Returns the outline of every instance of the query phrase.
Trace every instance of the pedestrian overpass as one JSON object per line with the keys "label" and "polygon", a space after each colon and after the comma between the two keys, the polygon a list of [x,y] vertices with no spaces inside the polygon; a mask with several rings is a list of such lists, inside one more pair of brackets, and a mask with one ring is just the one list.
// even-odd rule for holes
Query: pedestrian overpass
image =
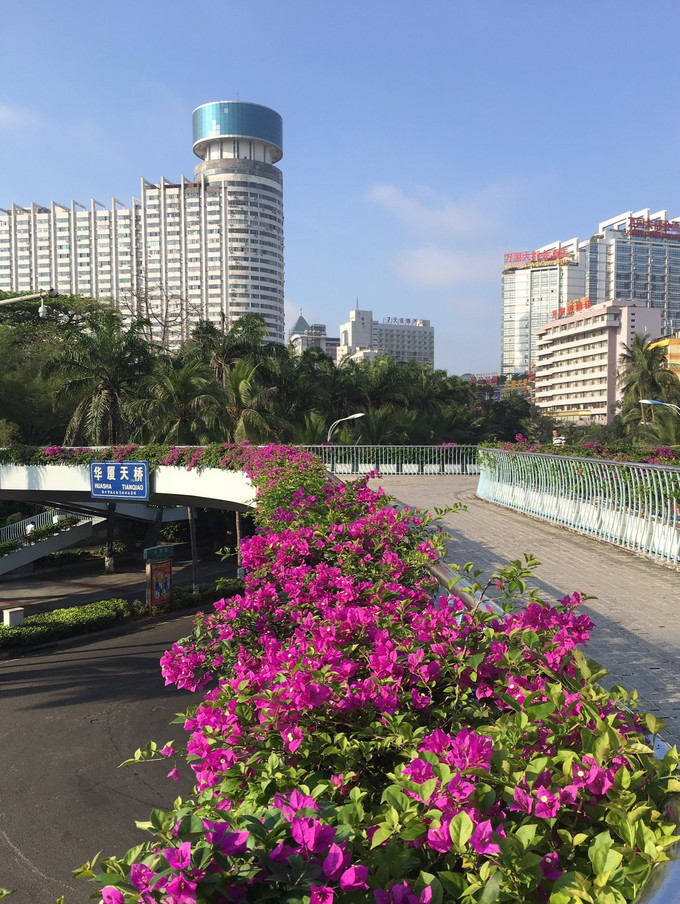
{"label": "pedestrian overpass", "polygon": [[[188,471],[183,467],[159,466],[149,477],[149,502],[115,501],[116,512],[127,517],[141,516],[141,511],[151,506],[192,506],[224,508],[246,513],[255,506],[255,490],[249,478],[242,472],[205,467]],[[6,464],[0,466],[0,499],[6,499],[62,507],[84,507],[91,511],[106,511],[109,503],[92,500],[89,465],[61,464],[21,465]]]}
{"label": "pedestrian overpass", "polygon": [[66,513],[78,516],[77,524],[68,522],[65,528],[44,539],[32,541],[26,535],[26,527],[37,520],[32,518],[4,530],[7,536],[0,534],[0,543],[10,538],[25,541],[20,548],[0,557],[0,575],[5,574],[51,553],[83,541],[105,526],[108,519],[124,519],[159,524],[186,519],[188,507],[216,508],[244,513],[255,506],[255,489],[245,473],[207,467],[191,470],[182,467],[160,466],[149,474],[149,501],[116,500],[104,501],[92,499],[89,464],[0,465],[0,499],[32,503],[54,509],[56,514],[47,516],[59,528],[58,519]]}

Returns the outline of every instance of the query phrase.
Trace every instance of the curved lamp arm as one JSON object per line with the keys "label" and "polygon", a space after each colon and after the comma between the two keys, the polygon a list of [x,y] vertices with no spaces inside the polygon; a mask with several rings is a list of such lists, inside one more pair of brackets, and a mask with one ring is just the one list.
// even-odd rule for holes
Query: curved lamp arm
{"label": "curved lamp arm", "polygon": [[364,412],[359,412],[353,414],[346,417],[341,418],[332,423],[328,431],[327,439],[327,443],[330,443],[332,434],[337,426],[341,423],[345,421],[353,420],[364,416]]}

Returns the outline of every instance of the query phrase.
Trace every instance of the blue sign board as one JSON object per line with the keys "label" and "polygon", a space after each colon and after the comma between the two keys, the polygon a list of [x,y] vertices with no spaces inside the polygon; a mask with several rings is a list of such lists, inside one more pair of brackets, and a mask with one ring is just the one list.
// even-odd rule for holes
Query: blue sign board
{"label": "blue sign board", "polygon": [[147,461],[104,461],[90,463],[90,477],[91,495],[93,499],[107,499],[149,501],[149,466]]}

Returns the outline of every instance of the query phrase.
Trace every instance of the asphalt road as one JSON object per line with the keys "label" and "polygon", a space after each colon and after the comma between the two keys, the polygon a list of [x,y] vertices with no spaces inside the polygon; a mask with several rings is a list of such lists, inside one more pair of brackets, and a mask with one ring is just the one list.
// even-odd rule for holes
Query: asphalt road
{"label": "asphalt road", "polygon": [[141,625],[122,634],[111,633],[94,640],[52,648],[0,662],[0,887],[14,889],[13,904],[51,904],[62,894],[66,904],[85,904],[98,887],[72,877],[72,871],[101,851],[106,855],[119,855],[148,837],[135,827],[135,820],[147,820],[152,807],[168,808],[179,793],[186,795],[193,784],[186,765],[179,784],[165,777],[171,766],[163,762],[118,768],[120,763],[151,739],[162,742],[183,737],[181,725],[169,725],[177,712],[183,712],[194,698],[190,694],[165,687],[159,669],[159,656],[176,640],[190,632],[192,615]]}

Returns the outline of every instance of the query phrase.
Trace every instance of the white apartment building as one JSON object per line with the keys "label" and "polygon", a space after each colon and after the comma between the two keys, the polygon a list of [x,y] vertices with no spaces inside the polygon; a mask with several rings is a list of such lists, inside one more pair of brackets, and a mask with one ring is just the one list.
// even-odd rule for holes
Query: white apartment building
{"label": "white apartment building", "polygon": [[536,351],[535,329],[551,320],[553,311],[564,312],[569,301],[584,297],[589,298],[593,305],[630,300],[661,312],[660,335],[667,336],[680,330],[680,218],[669,220],[666,210],[653,213],[647,208],[635,212],[630,211],[600,223],[596,234],[586,241],[573,240],[547,245],[535,252],[518,252],[506,254],[502,282],[502,335],[501,372],[505,375],[532,369]]}
{"label": "white apartment building", "polygon": [[534,251],[517,252],[506,254],[502,282],[501,367],[501,374],[508,377],[532,371],[536,360],[536,329],[551,318],[552,312],[564,306],[569,298],[581,297],[584,292],[585,280],[583,268],[579,264],[578,239],[574,238],[565,242],[556,242]]}
{"label": "white apartment building", "polygon": [[340,325],[340,343],[337,353],[338,362],[347,357],[357,360],[372,360],[380,354],[388,354],[396,360],[403,362],[415,361],[432,367],[434,363],[434,327],[430,326],[430,321],[417,318],[387,317],[381,322],[373,319],[373,312],[357,308],[349,312],[349,321]]}
{"label": "white apartment building", "polygon": [[657,336],[661,327],[662,312],[635,301],[605,302],[594,306],[589,298],[582,298],[568,304],[567,310],[561,315],[557,312],[549,322],[537,330],[534,401],[542,412],[564,422],[609,424],[614,414],[613,406],[622,398],[616,377],[619,366],[619,358],[625,346],[630,346],[636,333]]}
{"label": "white apartment building", "polygon": [[203,161],[195,167],[193,179],[153,182],[142,179],[139,197],[133,197],[130,207],[113,198],[109,207],[93,199],[87,207],[72,200],[69,206],[59,204],[0,207],[0,292],[26,292],[53,286],[58,292],[112,300],[128,320],[145,317],[152,322],[152,339],[173,348],[187,338],[199,318],[226,329],[248,311],[262,315],[272,341],[284,342],[283,224],[282,173],[275,165],[282,158],[282,120],[278,113],[261,105],[238,102],[219,102],[202,105],[193,112],[194,153]]}

